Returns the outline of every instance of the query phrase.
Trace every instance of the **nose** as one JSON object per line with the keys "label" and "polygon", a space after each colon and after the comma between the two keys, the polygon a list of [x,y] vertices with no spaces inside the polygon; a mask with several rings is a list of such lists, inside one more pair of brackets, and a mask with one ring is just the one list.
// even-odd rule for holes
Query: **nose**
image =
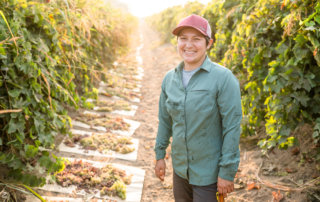
{"label": "nose", "polygon": [[184,46],[188,47],[192,47],[193,44],[191,40],[187,40],[186,43],[186,45]]}

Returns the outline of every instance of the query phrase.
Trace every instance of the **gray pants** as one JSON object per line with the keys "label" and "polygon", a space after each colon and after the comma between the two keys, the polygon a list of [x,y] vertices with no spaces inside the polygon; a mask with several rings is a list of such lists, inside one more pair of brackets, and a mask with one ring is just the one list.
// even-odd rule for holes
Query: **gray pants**
{"label": "gray pants", "polygon": [[176,202],[217,202],[216,196],[217,188],[217,183],[205,186],[198,186],[189,184],[188,180],[182,178],[173,172],[173,190],[175,201]]}

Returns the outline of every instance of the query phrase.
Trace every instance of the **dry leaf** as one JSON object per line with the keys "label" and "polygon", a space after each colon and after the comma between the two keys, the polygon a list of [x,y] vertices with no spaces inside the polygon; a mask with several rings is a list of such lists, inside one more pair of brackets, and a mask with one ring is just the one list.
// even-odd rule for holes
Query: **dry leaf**
{"label": "dry leaf", "polygon": [[309,163],[313,163],[314,162],[313,158],[307,157],[306,156],[306,161]]}
{"label": "dry leaf", "polygon": [[150,149],[152,147],[145,145],[145,147],[144,145],[145,149]]}
{"label": "dry leaf", "polygon": [[255,185],[255,183],[249,183],[251,184],[247,184],[247,190],[251,190],[254,189]]}
{"label": "dry leaf", "polygon": [[284,197],[280,192],[280,190],[277,191],[279,192],[272,192],[273,198],[273,202],[280,202]]}
{"label": "dry leaf", "polygon": [[247,184],[247,190],[258,189],[262,188],[260,187],[262,186],[258,185],[254,182],[253,183]]}
{"label": "dry leaf", "polygon": [[294,169],[288,168],[285,168],[286,172],[289,173],[293,173],[298,172]]}
{"label": "dry leaf", "polygon": [[300,153],[300,149],[297,147],[291,150],[292,155],[298,155]]}
{"label": "dry leaf", "polygon": [[166,183],[162,183],[164,189],[172,189],[173,185],[171,184]]}

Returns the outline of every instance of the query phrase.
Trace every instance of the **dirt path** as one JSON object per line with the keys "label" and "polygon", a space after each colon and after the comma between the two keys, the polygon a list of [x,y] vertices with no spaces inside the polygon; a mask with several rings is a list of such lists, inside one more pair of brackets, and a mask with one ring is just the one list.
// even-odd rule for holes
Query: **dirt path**
{"label": "dirt path", "polygon": [[155,141],[158,123],[158,103],[162,80],[166,72],[173,68],[178,64],[180,60],[173,46],[169,44],[160,45],[160,39],[157,33],[153,31],[148,27],[141,23],[140,30],[143,36],[143,42],[144,46],[141,51],[141,55],[143,59],[144,77],[142,84],[142,97],[140,105],[136,114],[136,120],[142,123],[141,125],[133,137],[139,138],[140,144],[138,155],[137,165],[142,167],[146,171],[142,198],[142,202],[167,202],[174,201],[171,188],[172,186],[172,177],[171,159],[167,159],[167,176],[164,183],[161,183],[160,180],[155,177],[154,172],[154,161],[155,157],[153,149]]}

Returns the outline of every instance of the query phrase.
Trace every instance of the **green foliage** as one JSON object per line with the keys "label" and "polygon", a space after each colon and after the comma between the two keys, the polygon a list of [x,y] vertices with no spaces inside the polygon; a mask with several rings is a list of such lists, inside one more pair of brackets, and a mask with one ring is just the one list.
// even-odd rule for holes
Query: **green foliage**
{"label": "green foliage", "polygon": [[187,16],[192,14],[196,14],[200,15],[204,5],[196,1],[197,2],[189,2],[187,3],[183,6],[180,5],[168,8],[165,10],[159,13],[154,15],[147,18],[147,22],[154,28],[159,31],[163,42],[168,42],[173,41],[174,37],[171,33],[171,32],[176,26],[182,18],[187,17]]}
{"label": "green foliage", "polygon": [[[86,101],[87,97],[97,97],[97,91],[94,87],[95,83],[101,78],[101,70],[113,62],[117,55],[125,52],[129,34],[136,21],[130,16],[102,1],[65,0],[59,0],[46,3],[23,0],[2,0],[0,4],[0,111],[20,108],[21,112],[11,113],[0,113],[0,164],[8,169],[12,180],[31,186],[38,186],[44,184],[44,177],[48,174],[56,172],[64,168],[62,160],[53,155],[50,151],[55,147],[54,142],[57,134],[67,134],[70,124],[70,120],[65,106],[71,106],[76,108],[80,106],[91,107]],[[133,23],[122,23],[132,21]]]}
{"label": "green foliage", "polygon": [[232,1],[226,1],[220,5],[222,14],[229,18],[221,18],[216,22],[217,29],[215,45],[210,54],[214,59],[219,60],[226,66],[232,69],[237,75],[240,80],[242,88],[242,99],[244,115],[243,135],[253,134],[263,123],[266,128],[267,137],[263,137],[259,144],[262,148],[269,149],[278,145],[281,149],[295,144],[295,138],[290,136],[295,129],[302,123],[313,123],[320,113],[319,103],[320,69],[317,61],[319,42],[319,24],[308,22],[320,15],[317,10],[319,5],[316,1],[281,1],[277,0],[267,1],[263,0],[255,1],[242,0],[235,5]]}
{"label": "green foliage", "polygon": [[233,34],[237,25],[241,22],[243,13],[256,1],[251,0],[245,1],[229,1],[222,2],[220,1],[213,1],[203,10],[204,16],[209,22],[211,26],[212,30],[212,36],[214,40],[214,44],[213,48],[210,53],[211,58],[216,61],[220,61],[224,59],[224,54],[228,49],[233,48],[233,44],[229,42],[233,41]]}
{"label": "green foliage", "polygon": [[320,118],[317,118],[316,121],[314,129],[313,137],[315,141],[315,143],[319,143],[320,141]]}
{"label": "green foliage", "polygon": [[[292,133],[301,125],[305,123],[314,124],[313,140],[318,145],[320,138],[320,67],[320,2],[315,0],[294,1],[286,0],[242,0],[238,1],[230,0],[224,1],[213,1],[200,12],[210,22],[214,36],[214,44],[209,54],[212,59],[231,69],[238,77],[241,85],[243,110],[244,116],[242,126],[242,132],[243,136],[255,134],[258,128],[265,127],[267,136],[261,136],[260,146],[265,150],[277,146],[285,149],[295,144],[296,140]],[[158,22],[165,23],[177,16],[179,20],[179,8],[174,17],[166,18],[165,13]],[[172,29],[167,26],[162,31],[169,33]],[[169,13],[175,13],[173,7]]]}

